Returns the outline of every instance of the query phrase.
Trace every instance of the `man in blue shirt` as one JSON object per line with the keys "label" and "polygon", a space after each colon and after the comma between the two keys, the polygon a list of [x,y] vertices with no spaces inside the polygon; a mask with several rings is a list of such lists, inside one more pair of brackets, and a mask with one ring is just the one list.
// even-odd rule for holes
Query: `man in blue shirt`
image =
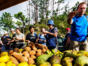
{"label": "man in blue shirt", "polygon": [[70,41],[70,49],[73,50],[77,51],[82,50],[83,50],[87,51],[87,47],[88,47],[86,36],[87,36],[87,19],[85,15],[83,14],[86,12],[87,4],[84,2],[83,2],[79,4],[77,8],[76,12],[70,12],[68,16],[69,16],[68,21],[67,19],[68,24],[72,25],[71,26],[71,30]]}

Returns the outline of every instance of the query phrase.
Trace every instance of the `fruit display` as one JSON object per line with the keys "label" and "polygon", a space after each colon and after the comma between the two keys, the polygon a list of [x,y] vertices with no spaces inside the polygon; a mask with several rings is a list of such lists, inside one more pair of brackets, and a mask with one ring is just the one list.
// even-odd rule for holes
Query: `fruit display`
{"label": "fruit display", "polygon": [[2,52],[0,55],[0,66],[36,66],[36,61],[35,61],[37,57],[43,54],[46,54],[46,51],[48,51],[48,48],[45,46],[41,44],[36,43],[32,43],[31,41],[31,43],[26,46],[26,47],[22,49],[16,48],[12,50],[11,50],[8,52]]}
{"label": "fruit display", "polygon": [[56,53],[53,49],[50,51],[46,51],[47,54],[45,54],[41,55],[36,58],[36,65],[39,66],[88,66],[88,52],[84,51],[77,51],[67,50],[63,52],[60,52],[59,49]]}
{"label": "fruit display", "polygon": [[41,44],[36,43],[32,43],[28,45],[23,49],[20,49],[16,48],[13,50],[8,51],[10,52],[2,52],[0,55],[0,66],[88,66],[88,52],[84,51],[77,51],[67,50],[63,52],[60,52],[59,49],[56,53],[53,49],[51,51],[45,46]]}

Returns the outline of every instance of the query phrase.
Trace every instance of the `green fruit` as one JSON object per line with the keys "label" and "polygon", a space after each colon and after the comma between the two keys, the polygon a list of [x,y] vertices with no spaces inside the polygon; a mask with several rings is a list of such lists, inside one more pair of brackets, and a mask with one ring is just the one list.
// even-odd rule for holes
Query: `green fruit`
{"label": "green fruit", "polygon": [[50,54],[45,54],[38,56],[36,59],[37,63],[39,61],[46,61],[50,58],[49,57],[53,56]]}
{"label": "green fruit", "polygon": [[49,62],[52,64],[57,64],[61,62],[60,56],[59,58],[57,55],[52,55],[54,56],[50,57]]}
{"label": "green fruit", "polygon": [[72,53],[66,52],[64,55],[64,57],[71,57],[75,59],[76,58],[78,57],[76,55]]}
{"label": "green fruit", "polygon": [[88,57],[84,56],[82,56],[78,57],[75,61],[75,65],[73,66],[88,66]]}
{"label": "green fruit", "polygon": [[65,57],[62,61],[62,66],[72,66],[72,64],[73,58],[69,57]]}
{"label": "green fruit", "polygon": [[50,66],[52,65],[48,62],[44,61],[39,61],[35,64],[37,64],[37,66],[44,65]]}

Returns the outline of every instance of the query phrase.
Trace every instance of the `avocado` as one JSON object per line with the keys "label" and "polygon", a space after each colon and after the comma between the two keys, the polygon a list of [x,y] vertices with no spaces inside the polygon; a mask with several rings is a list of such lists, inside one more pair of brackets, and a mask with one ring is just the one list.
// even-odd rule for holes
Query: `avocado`
{"label": "avocado", "polygon": [[64,54],[64,58],[67,57],[71,57],[75,59],[77,58],[76,54],[71,53],[67,52],[65,53]]}
{"label": "avocado", "polygon": [[49,62],[52,64],[59,64],[61,61],[60,57],[56,56],[58,55],[54,55],[50,57]]}
{"label": "avocado", "polygon": [[82,56],[78,57],[75,61],[75,65],[73,66],[88,66],[88,57],[84,56]]}
{"label": "avocado", "polygon": [[45,65],[50,66],[52,65],[48,62],[44,61],[39,61],[35,64],[38,66],[43,65],[41,64]]}
{"label": "avocado", "polygon": [[62,59],[64,55],[61,53],[57,54],[55,54],[59,57],[61,58],[59,59]]}
{"label": "avocado", "polygon": [[73,58],[69,57],[64,57],[66,58],[62,59],[62,66],[72,66],[72,64]]}
{"label": "avocado", "polygon": [[46,61],[50,58],[49,57],[53,56],[50,54],[43,54],[39,56],[36,58],[37,63],[39,61]]}

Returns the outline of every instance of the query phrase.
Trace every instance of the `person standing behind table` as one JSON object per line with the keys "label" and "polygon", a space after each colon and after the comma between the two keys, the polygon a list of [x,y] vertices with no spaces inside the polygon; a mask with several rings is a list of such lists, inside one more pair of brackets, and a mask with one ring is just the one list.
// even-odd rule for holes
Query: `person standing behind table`
{"label": "person standing behind table", "polygon": [[70,42],[70,33],[71,29],[70,28],[66,28],[66,33],[64,41],[64,50],[69,50]]}
{"label": "person standing behind table", "polygon": [[88,46],[86,38],[87,34],[87,19],[85,15],[83,14],[86,12],[87,4],[84,2],[83,2],[79,4],[77,8],[76,12],[70,12],[68,16],[68,21],[67,19],[68,24],[72,25],[71,26],[71,30],[70,41],[70,49],[73,50],[77,51],[82,50],[83,50],[88,51],[88,50],[87,50]]}
{"label": "person standing behind table", "polygon": [[26,37],[26,41],[29,45],[30,43],[31,42],[36,43],[37,35],[34,31],[34,27],[33,26],[29,26],[29,31],[31,32],[27,34]]}
{"label": "person standing behind table", "polygon": [[10,46],[11,42],[10,44],[11,38],[8,34],[9,33],[5,31],[4,34],[4,35],[1,39],[3,44],[5,47],[5,48],[7,51],[11,49],[11,44]]}
{"label": "person standing behind table", "polygon": [[47,31],[43,30],[43,33],[47,34],[46,35],[46,40],[47,42],[46,43],[48,47],[48,49],[51,49],[49,50],[54,49],[56,52],[58,49],[57,39],[58,31],[57,27],[54,27],[54,23],[53,20],[49,20],[47,26],[48,24],[49,30]]}
{"label": "person standing behind table", "polygon": [[2,42],[1,37],[0,38],[0,49],[1,51],[5,51],[6,50]]}
{"label": "person standing behind table", "polygon": [[46,29],[44,28],[42,28],[41,31],[42,33],[38,35],[38,39],[37,40],[39,44],[42,44],[46,46],[46,40],[45,35],[42,31]]}
{"label": "person standing behind table", "polygon": [[16,41],[15,39],[16,43],[16,47],[19,48],[24,48],[25,46],[25,41],[24,43],[25,39],[25,35],[21,33],[21,29],[20,28],[16,28],[16,34],[17,32],[16,37]]}
{"label": "person standing behind table", "polygon": [[16,46],[16,41],[15,43],[16,34],[15,29],[12,29],[11,32],[13,34],[12,39],[11,43],[12,41],[12,46],[11,46],[13,50]]}

